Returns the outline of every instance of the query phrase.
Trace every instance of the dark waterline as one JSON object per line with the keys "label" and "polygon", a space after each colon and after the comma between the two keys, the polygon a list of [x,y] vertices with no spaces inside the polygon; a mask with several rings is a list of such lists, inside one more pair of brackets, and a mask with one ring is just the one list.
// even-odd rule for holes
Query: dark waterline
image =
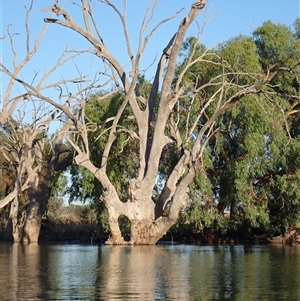
{"label": "dark waterline", "polygon": [[78,245],[13,245],[2,243],[0,247],[0,300],[124,300],[246,300],[300,300],[300,246],[194,246],[182,245],[168,246],[164,245],[156,246],[100,246]]}

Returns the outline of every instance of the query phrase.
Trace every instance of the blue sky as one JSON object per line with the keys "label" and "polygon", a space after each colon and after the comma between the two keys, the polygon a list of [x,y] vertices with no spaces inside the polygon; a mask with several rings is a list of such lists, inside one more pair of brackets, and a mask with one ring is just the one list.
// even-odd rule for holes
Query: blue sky
{"label": "blue sky", "polygon": [[[202,12],[198,20],[200,27],[203,23],[205,13],[210,22],[206,26],[201,42],[210,47],[214,47],[219,43],[240,34],[251,35],[252,31],[265,21],[269,20],[282,23],[291,26],[295,20],[300,15],[299,0],[208,0],[206,10]],[[149,44],[142,62],[142,68],[147,68],[160,53],[177,28],[180,21],[190,9],[193,0],[159,0],[153,21],[152,26],[162,19],[171,15],[182,7],[186,9],[175,19],[163,25],[153,37]],[[40,53],[31,65],[25,71],[23,77],[32,76],[32,69],[50,68],[67,43],[72,47],[78,49],[84,49],[89,46],[85,40],[69,30],[52,24],[41,46]],[[130,60],[124,50],[125,46],[119,22],[110,8],[104,6],[97,2],[97,21],[105,42],[118,59],[125,65]],[[6,36],[6,24],[13,24],[13,31],[21,34],[16,37],[16,47],[19,59],[24,53],[25,46],[24,35],[24,10],[19,0],[1,1],[1,36]],[[146,6],[150,2],[146,0],[128,0],[128,25],[134,49],[137,45],[138,31]],[[49,16],[49,13],[41,13],[40,9],[53,3],[53,0],[37,0],[30,24],[32,40],[43,25],[43,18]],[[3,62],[9,66],[11,59],[11,55],[8,38],[1,41],[1,54]],[[82,23],[79,14],[79,8],[69,2],[66,7],[71,13],[74,19]],[[197,28],[195,24],[190,29],[187,35],[197,35]],[[81,62],[86,66],[91,56],[86,57]],[[111,0],[117,5],[122,5],[123,0]],[[71,68],[63,71],[64,75],[75,70]],[[150,69],[146,75],[152,77]],[[29,3],[29,0],[24,0],[24,3]],[[96,65],[95,60],[91,64]]]}

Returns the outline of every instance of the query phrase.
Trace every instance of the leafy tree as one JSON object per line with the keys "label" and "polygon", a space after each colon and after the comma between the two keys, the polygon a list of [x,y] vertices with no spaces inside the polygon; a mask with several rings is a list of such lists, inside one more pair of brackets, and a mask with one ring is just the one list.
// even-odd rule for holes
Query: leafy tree
{"label": "leafy tree", "polygon": [[[227,111],[218,122],[219,129],[209,143],[210,163],[206,169],[213,191],[213,203],[218,210],[210,210],[208,215],[215,219],[215,226],[220,226],[220,215],[224,217],[224,212],[229,211],[228,230],[242,227],[247,234],[254,228],[259,228],[272,234],[284,232],[287,228],[295,224],[299,219],[300,212],[298,191],[295,187],[299,186],[297,152],[299,145],[298,127],[299,111],[299,82],[292,70],[289,74],[283,73],[271,81],[273,92],[269,94],[263,93],[258,96],[244,96],[234,109]],[[257,72],[270,72],[270,69],[278,69],[284,66],[296,66],[299,62],[299,39],[295,33],[286,26],[266,22],[254,32],[254,39],[241,36],[233,39],[221,45],[216,49],[231,66],[235,70],[239,70],[242,74],[237,78],[233,77],[231,81],[237,81],[247,86],[249,77],[244,77],[242,73],[249,74]],[[189,220],[196,224],[205,220],[206,210],[202,203],[192,203]],[[211,226],[211,218],[208,223]]]}

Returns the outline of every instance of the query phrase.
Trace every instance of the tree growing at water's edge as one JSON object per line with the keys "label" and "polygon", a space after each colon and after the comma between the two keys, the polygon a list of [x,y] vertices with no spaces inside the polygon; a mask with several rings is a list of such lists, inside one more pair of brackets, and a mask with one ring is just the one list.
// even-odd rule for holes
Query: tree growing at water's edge
{"label": "tree growing at water's edge", "polygon": [[[239,232],[243,239],[252,238],[253,232],[269,236],[281,234],[299,222],[300,199],[297,187],[299,186],[299,163],[297,159],[299,146],[299,83],[298,76],[299,70],[295,69],[295,73],[291,72],[279,74],[271,82],[273,93],[270,89],[266,95],[263,90],[259,95],[249,95],[242,98],[236,106],[226,111],[216,124],[219,129],[210,141],[206,150],[209,155],[204,163],[206,177],[200,174],[195,178],[193,186],[193,201],[183,216],[194,232],[209,228],[219,229],[223,232]],[[300,41],[297,26],[299,19],[297,19],[294,28],[268,21],[255,30],[252,37],[239,36],[219,45],[215,50],[221,56],[230,64],[233,70],[248,73],[267,72],[270,67],[274,69],[284,66],[295,66],[299,63],[300,51]],[[209,81],[213,74],[220,74],[220,68],[208,67],[204,64],[196,64],[190,73],[202,74],[203,81]],[[237,76],[231,79],[248,85],[248,78],[241,73]],[[190,52],[194,40],[188,40],[185,45],[185,51]],[[197,56],[205,51],[205,46],[198,47]],[[186,80],[193,80],[190,75]]]}
{"label": "tree growing at water's edge", "polygon": [[[203,173],[203,155],[211,137],[215,135],[217,129],[214,126],[221,116],[246,95],[274,93],[271,81],[283,72],[294,70],[297,66],[281,66],[277,68],[269,67],[265,70],[257,70],[247,73],[234,68],[218,54],[206,51],[200,56],[194,58],[195,45],[186,61],[186,65],[182,68],[174,81],[178,59],[187,28],[192,24],[205,5],[206,1],[195,2],[187,15],[180,23],[177,31],[166,44],[158,63],[155,77],[149,94],[144,96],[139,92],[138,81],[141,71],[139,65],[140,59],[151,35],[144,35],[148,22],[150,8],[147,12],[141,31],[139,48],[135,54],[132,52],[126,22],[126,9],[123,14],[110,0],[102,2],[112,7],[121,20],[127,45],[127,52],[131,62],[131,70],[126,73],[122,66],[106,47],[100,34],[94,21],[92,8],[87,1],[82,1],[82,12],[85,23],[84,27],[79,26],[69,13],[56,4],[50,9],[60,17],[54,19],[46,18],[45,22],[66,27],[75,31],[88,40],[95,49],[95,55],[104,60],[120,92],[124,94],[124,99],[110,124],[103,152],[96,163],[91,161],[87,126],[78,117],[74,122],[81,144],[70,141],[77,153],[75,162],[89,170],[99,181],[104,190],[101,199],[107,209],[111,235],[109,243],[116,244],[125,243],[121,234],[118,221],[119,217],[123,215],[129,219],[131,226],[130,244],[152,244],[157,242],[176,221],[180,212],[189,203],[189,186],[197,174]],[[122,134],[126,134],[129,138],[137,141],[139,161],[133,177],[128,177],[123,185],[128,188],[126,197],[122,200],[107,173],[107,168],[113,145]],[[175,148],[178,155],[177,159],[164,180],[155,200],[153,198],[162,157],[171,146]],[[195,64],[203,61],[213,67],[221,67],[219,73],[214,75],[207,81],[201,81],[201,74],[193,74],[195,81],[185,81],[185,76]],[[194,103],[198,104],[197,113],[190,114],[184,124],[180,124],[181,107],[192,108]],[[137,128],[136,132],[119,123],[126,111],[127,117],[133,119]],[[243,81],[233,80],[241,76]],[[155,6],[156,1],[154,1],[151,8]],[[128,107],[131,115],[127,114]]]}
{"label": "tree growing at water's edge", "polygon": [[43,27],[36,38],[32,38],[29,23],[33,8],[33,0],[28,6],[24,5],[25,33],[24,46],[25,52],[21,47],[16,51],[18,33],[14,32],[11,25],[7,25],[7,36],[3,38],[9,41],[12,55],[11,62],[6,57],[0,65],[0,72],[7,81],[6,89],[1,96],[1,103],[0,126],[1,138],[0,147],[2,159],[7,164],[1,166],[2,181],[5,173],[10,172],[10,178],[5,187],[5,191],[0,200],[0,208],[10,206],[9,215],[5,231],[5,240],[17,242],[37,242],[40,232],[42,217],[45,211],[53,186],[58,179],[58,175],[72,163],[72,150],[63,143],[64,134],[70,129],[68,124],[63,125],[55,134],[49,135],[48,129],[52,123],[57,121],[59,112],[56,108],[45,105],[45,100],[49,91],[58,87],[81,79],[75,78],[68,80],[60,80],[46,83],[50,76],[78,54],[69,55],[66,51],[61,54],[56,63],[50,70],[34,70],[29,76],[27,70],[26,81],[20,79],[38,52],[41,42],[47,32],[48,24]]}
{"label": "tree growing at water's edge", "polygon": [[[271,102],[276,101],[273,96],[284,92],[275,90],[274,81],[287,73],[296,79],[299,71],[299,62],[283,61],[276,65],[271,65],[261,68],[259,64],[250,69],[238,68],[221,52],[204,49],[199,51],[200,30],[199,35],[191,45],[183,63],[178,65],[186,32],[206,5],[206,1],[195,1],[189,11],[181,21],[173,36],[166,40],[166,44],[157,63],[154,79],[148,84],[142,81],[140,62],[149,40],[159,27],[169,20],[176,17],[179,12],[163,20],[149,30],[157,2],[154,0],[147,9],[141,26],[137,51],[133,52],[129,35],[126,16],[127,1],[124,1],[124,12],[108,0],[101,1],[102,5],[109,6],[120,19],[123,28],[115,34],[123,32],[125,39],[125,48],[130,64],[130,70],[125,69],[107,47],[96,22],[95,9],[90,1],[83,0],[76,3],[82,13],[83,23],[77,22],[67,10],[56,1],[51,7],[45,8],[45,12],[52,11],[52,16],[45,19],[46,24],[53,26],[61,26],[77,33],[79,38],[85,38],[93,48],[85,51],[93,54],[103,68],[102,77],[103,85],[85,81],[84,75],[80,79],[79,93],[70,94],[66,85],[59,85],[61,90],[57,99],[46,97],[41,90],[23,81],[21,83],[34,99],[48,104],[60,113],[60,120],[71,130],[61,132],[65,138],[75,151],[74,162],[87,170],[101,185],[101,200],[108,212],[108,220],[111,236],[107,243],[116,244],[155,244],[177,220],[179,215],[191,202],[191,190],[196,178],[201,193],[201,184],[205,183],[207,164],[210,160],[210,143],[218,133],[222,132],[222,120],[228,111],[241,101],[256,95],[257,99],[262,95]],[[119,219],[123,216],[127,217],[130,223],[130,242],[125,241],[120,230]],[[93,119],[90,112],[93,108],[99,110],[108,103],[111,109],[101,120]],[[111,82],[115,88],[106,93],[103,89]],[[2,70],[14,80],[18,80],[17,75]],[[90,99],[91,92],[97,96]]]}

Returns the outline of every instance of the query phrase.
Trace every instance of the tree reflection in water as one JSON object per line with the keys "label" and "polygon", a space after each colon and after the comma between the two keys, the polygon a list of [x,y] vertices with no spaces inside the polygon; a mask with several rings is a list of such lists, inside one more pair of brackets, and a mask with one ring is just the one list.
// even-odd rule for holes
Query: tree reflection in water
{"label": "tree reflection in water", "polygon": [[25,245],[21,244],[0,244],[0,300],[31,300],[43,293],[44,289],[41,282],[42,278],[40,269],[41,259],[40,247],[36,244]]}
{"label": "tree reflection in water", "polygon": [[281,246],[187,246],[183,245],[171,246],[99,246],[77,245],[21,245],[0,244],[0,300],[203,300],[248,300],[275,299],[296,300],[300,299],[300,246],[287,247]]}

